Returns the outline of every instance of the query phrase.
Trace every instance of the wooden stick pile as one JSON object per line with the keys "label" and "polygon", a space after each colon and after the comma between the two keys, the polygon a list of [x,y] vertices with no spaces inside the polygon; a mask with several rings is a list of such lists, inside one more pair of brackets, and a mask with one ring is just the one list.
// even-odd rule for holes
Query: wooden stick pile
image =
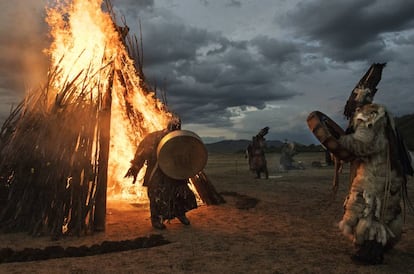
{"label": "wooden stick pile", "polygon": [[48,81],[45,87],[28,95],[11,114],[4,124],[1,130],[0,153],[0,164],[1,184],[8,188],[8,200],[0,214],[0,228],[5,231],[26,231],[33,235],[51,235],[57,237],[67,233],[79,235],[83,232],[91,232],[94,215],[94,205],[98,180],[99,158],[99,136],[102,129],[99,125],[100,104],[93,101],[89,93],[87,80],[82,81],[83,86],[77,86],[74,81],[69,82],[59,91],[54,104],[48,104],[50,93],[53,89],[53,84],[59,75],[59,71],[55,70],[49,73]]}

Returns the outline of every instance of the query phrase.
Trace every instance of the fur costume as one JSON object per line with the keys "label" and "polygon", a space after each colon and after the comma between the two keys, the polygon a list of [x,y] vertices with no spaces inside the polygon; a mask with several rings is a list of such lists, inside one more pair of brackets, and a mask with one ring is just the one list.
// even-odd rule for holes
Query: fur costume
{"label": "fur costume", "polygon": [[376,104],[368,104],[356,109],[352,122],[353,133],[339,137],[339,142],[357,157],[351,164],[355,169],[355,176],[352,180],[349,192],[344,204],[344,215],[339,224],[340,230],[353,241],[356,247],[364,246],[368,241],[386,249],[392,247],[400,240],[403,222],[401,204],[401,189],[405,182],[405,178],[400,163],[396,157],[392,157],[393,151],[393,138],[394,130],[393,119],[387,112],[384,106]]}

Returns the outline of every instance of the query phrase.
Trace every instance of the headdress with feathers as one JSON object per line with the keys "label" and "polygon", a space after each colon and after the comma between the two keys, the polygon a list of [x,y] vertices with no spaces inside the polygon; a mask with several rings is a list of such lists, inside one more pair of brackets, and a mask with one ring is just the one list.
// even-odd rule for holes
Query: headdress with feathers
{"label": "headdress with feathers", "polygon": [[372,103],[374,97],[377,90],[377,86],[381,79],[382,73],[383,68],[385,67],[386,63],[373,63],[363,77],[360,80],[356,86],[352,91],[348,99],[344,108],[344,115],[348,120],[352,118],[356,108],[368,103]]}

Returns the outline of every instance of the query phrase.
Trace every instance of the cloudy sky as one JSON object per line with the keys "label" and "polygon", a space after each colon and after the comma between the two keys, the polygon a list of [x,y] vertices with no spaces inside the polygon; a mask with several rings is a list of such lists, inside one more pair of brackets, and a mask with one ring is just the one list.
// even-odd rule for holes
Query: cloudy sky
{"label": "cloudy sky", "polygon": [[[332,0],[111,0],[119,18],[124,17],[132,33],[139,34],[139,22],[141,22],[144,48],[144,71],[149,83],[155,83],[166,92],[169,107],[182,118],[183,128],[195,131],[208,143],[225,139],[249,139],[265,126],[270,126],[268,140],[291,140],[306,144],[318,143],[307,127],[306,120],[309,113],[315,110],[324,112],[339,124],[345,126],[346,122],[342,114],[345,103],[351,91],[373,62],[387,62],[375,99],[377,103],[385,104],[394,116],[414,113],[414,0]],[[46,0],[0,1],[0,80],[0,121],[4,120],[8,115],[11,106],[23,98],[25,88],[37,82],[44,66],[41,49],[47,47],[44,35],[47,30],[42,21]]]}

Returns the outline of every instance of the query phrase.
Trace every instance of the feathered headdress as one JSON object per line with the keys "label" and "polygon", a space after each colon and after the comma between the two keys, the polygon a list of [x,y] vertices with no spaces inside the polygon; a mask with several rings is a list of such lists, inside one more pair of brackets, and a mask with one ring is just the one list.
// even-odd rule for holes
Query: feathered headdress
{"label": "feathered headdress", "polygon": [[352,91],[348,99],[344,108],[344,113],[345,117],[349,120],[353,115],[356,108],[363,105],[368,103],[372,103],[375,94],[377,90],[377,86],[381,79],[382,73],[383,68],[385,67],[386,63],[373,63],[363,77],[360,80],[356,86]]}

